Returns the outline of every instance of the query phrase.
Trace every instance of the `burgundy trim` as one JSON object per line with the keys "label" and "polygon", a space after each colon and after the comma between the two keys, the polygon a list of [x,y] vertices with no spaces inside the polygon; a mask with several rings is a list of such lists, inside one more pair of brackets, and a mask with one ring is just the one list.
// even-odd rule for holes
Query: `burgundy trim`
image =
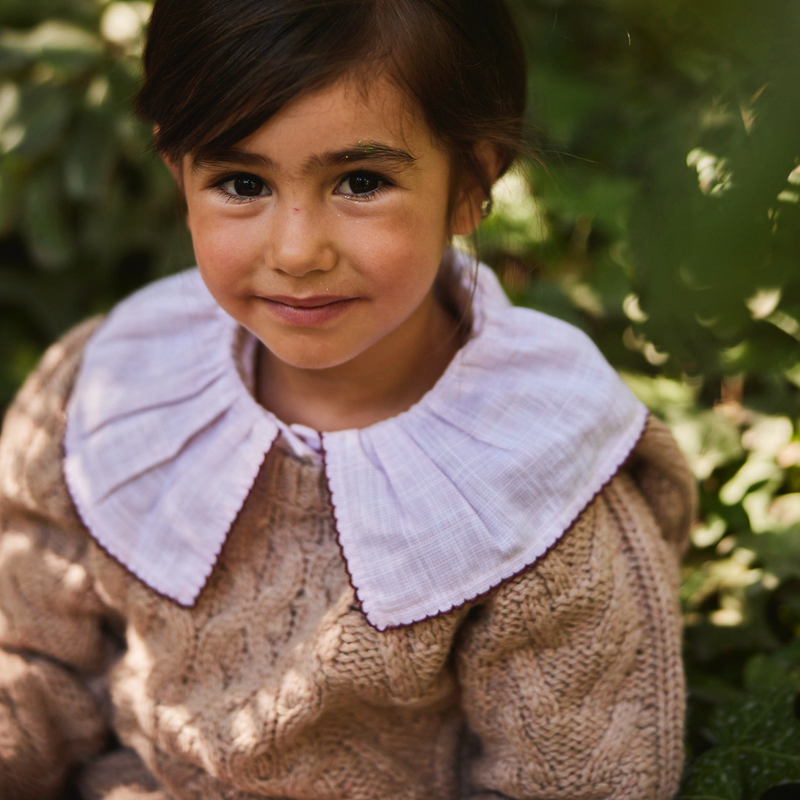
{"label": "burgundy trim", "polygon": [[223,538],[200,588],[191,605],[185,605],[175,601],[179,605],[184,608],[195,608],[208,586],[211,576],[219,562],[225,548],[231,537],[230,535],[234,528],[250,496],[268,457],[276,443],[278,436],[271,444],[269,449],[265,452],[257,470],[253,482],[243,500],[241,505]]}
{"label": "burgundy trim", "polygon": [[[439,613],[425,616],[410,622],[386,625],[384,630],[389,630],[406,628],[427,620],[454,614],[461,611],[467,606],[485,598],[499,588],[524,574],[553,551],[586,510],[626,466],[632,455],[645,433],[651,415],[648,409],[641,430],[635,441],[614,472],[598,489],[564,529],[555,541],[538,557],[515,572],[497,582],[486,590]],[[326,454],[324,443],[324,434],[321,434],[323,469],[334,526],[335,537],[344,562],[349,582],[354,591],[362,613],[369,626],[382,633],[380,628],[373,624],[363,609],[363,601],[355,584],[341,543],[335,507],[328,480]]]}
{"label": "burgundy trim", "polygon": [[322,470],[324,478],[328,502],[331,514],[336,542],[344,564],[349,583],[356,597],[357,603],[361,612],[370,626],[377,630],[380,630],[371,623],[363,609],[363,601],[359,593],[359,590],[354,581],[349,567],[349,563],[345,555],[341,542],[338,523],[338,519],[328,476],[327,459],[327,454],[324,442],[324,433],[320,431],[320,442],[322,461]]}
{"label": "burgundy trim", "polygon": [[[268,450],[264,453],[253,482],[244,498],[242,503],[214,554],[213,559],[192,602],[185,604],[155,588],[97,539],[80,510],[78,502],[72,493],[64,469],[64,463],[66,459],[65,433],[67,417],[67,408],[81,367],[86,346],[106,321],[108,315],[99,318],[99,322],[83,344],[83,349],[70,382],[69,390],[64,397],[61,412],[64,428],[59,435],[60,473],[62,483],[76,516],[95,545],[112,560],[122,567],[124,571],[159,597],[177,607],[186,609],[195,608],[208,586],[209,581],[233,529],[239,517],[268,456],[278,440],[279,434],[274,438]],[[234,349],[238,338],[234,337]]]}
{"label": "burgundy trim", "polygon": [[108,317],[103,317],[84,343],[81,357],[77,363],[71,379],[68,392],[64,396],[61,408],[61,418],[64,428],[59,432],[58,441],[58,446],[60,458],[59,465],[59,471],[61,482],[70,505],[89,538],[95,545],[111,559],[122,567],[132,577],[162,598],[179,607],[184,607],[182,604],[151,586],[118,558],[111,553],[103,544],[96,539],[81,512],[78,504],[72,494],[64,470],[64,464],[66,459],[65,432],[67,417],[66,410],[72,395],[83,360],[83,353],[88,342],[97,332]]}
{"label": "burgundy trim", "polygon": [[156,589],[149,584],[129,567],[107,549],[92,533],[90,528],[81,514],[70,492],[65,480],[64,481],[70,503],[88,536],[95,545],[109,558],[119,565],[124,571],[138,582],[154,593],[162,599],[180,608],[188,608],[194,606],[185,606],[173,598]]}
{"label": "burgundy trim", "polygon": [[[443,611],[404,623],[386,625],[384,630],[405,628],[433,618],[454,614],[487,597],[500,587],[522,575],[544,558],[556,547],[579,518],[626,465],[646,430],[650,416],[648,410],[641,430],[634,443],[611,476],[604,482],[563,530],[556,540],[538,557],[515,572],[502,579],[487,589]],[[110,558],[122,567],[124,571],[161,598],[181,608],[194,608],[207,588],[211,576],[230,537],[231,532],[252,490],[252,485],[217,550],[196,596],[190,604],[184,604],[152,586],[119,558],[112,553],[94,536],[70,490],[63,468],[66,455],[63,430],[59,439],[61,478],[72,508],[91,540]],[[381,632],[370,620],[363,608],[363,599],[350,571],[349,564],[342,546],[338,519],[328,476],[327,457],[323,432],[320,436],[323,474],[336,542],[344,564],[350,586],[353,590],[360,610],[369,626]],[[61,411],[62,420],[66,421],[66,410],[83,358],[78,363],[72,378],[70,388],[64,399]],[[255,481],[277,441],[277,436],[264,455],[257,471]],[[92,337],[103,323],[102,319],[86,340]]]}
{"label": "burgundy trim", "polygon": [[[600,487],[551,545],[533,561],[494,584],[486,590],[443,611],[408,622],[386,625],[384,630],[403,629],[434,618],[456,614],[466,607],[486,598],[501,587],[524,574],[552,552],[559,544],[584,512],[597,498],[626,465],[646,430],[651,412],[648,412],[640,434],[613,474]],[[62,481],[75,513],[92,541],[111,559],[117,563],[131,576],[161,598],[180,608],[194,608],[207,588],[211,576],[241,512],[241,508],[223,539],[199,591],[192,604],[184,604],[155,588],[112,553],[95,537],[81,514],[64,478],[62,469]],[[323,474],[336,542],[344,564],[349,584],[353,590],[361,613],[370,627],[381,632],[380,628],[373,624],[363,609],[363,600],[353,578],[342,546],[337,515],[327,471],[327,455],[324,444],[324,434],[320,434],[323,465]],[[264,455],[257,476],[275,445],[275,441]],[[62,461],[66,455],[62,436],[59,442]]]}
{"label": "burgundy trim", "polygon": [[[155,588],[118,557],[109,551],[94,535],[82,515],[71,493],[62,468],[61,471],[62,481],[71,506],[89,537],[102,552],[121,567],[128,574],[162,599],[167,601],[173,605],[183,609],[195,608],[207,588],[211,577],[230,538],[230,534],[234,527],[249,495],[252,490],[252,486],[219,546],[214,556],[209,569],[203,578],[202,584],[193,601],[189,604],[185,604]],[[255,478],[257,478],[268,456],[275,444],[274,440],[269,450],[265,453]],[[62,463],[65,456],[62,436],[60,444]]]}

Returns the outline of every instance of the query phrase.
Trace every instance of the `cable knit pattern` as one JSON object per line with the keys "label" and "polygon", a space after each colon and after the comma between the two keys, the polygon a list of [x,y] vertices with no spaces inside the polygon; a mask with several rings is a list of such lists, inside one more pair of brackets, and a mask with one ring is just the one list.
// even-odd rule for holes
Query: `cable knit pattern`
{"label": "cable knit pattern", "polygon": [[336,538],[323,471],[273,447],[234,525],[208,583],[193,608],[181,607],[141,583],[92,541],[69,501],[60,465],[63,410],[91,324],[77,330],[49,352],[8,413],[0,444],[0,792],[4,800],[56,799],[71,770],[83,800],[455,800],[462,798],[515,798],[531,800],[666,800],[676,791],[681,768],[683,704],[677,559],[692,511],[691,478],[663,425],[652,419],[631,459],[555,546],[540,561],[467,607],[382,633],[369,625],[358,606]]}
{"label": "cable knit pattern", "polygon": [[559,800],[668,797],[676,787],[681,771],[681,739],[675,735],[683,718],[683,680],[680,668],[679,619],[675,601],[678,577],[674,557],[658,534],[655,521],[627,475],[621,473],[583,514],[569,533],[539,565],[505,585],[488,603],[474,609],[457,654],[464,709],[482,749],[472,767],[476,786],[497,789],[511,797]]}
{"label": "cable knit pattern", "polygon": [[86,323],[48,351],[37,372],[31,376],[6,417],[0,451],[0,646],[0,795],[5,800],[27,798],[44,800],[57,795],[71,764],[102,749],[108,728],[108,713],[100,684],[114,647],[102,632],[107,611],[94,592],[86,564],[91,545],[64,489],[60,468],[64,400],[69,392],[83,346],[97,321]]}

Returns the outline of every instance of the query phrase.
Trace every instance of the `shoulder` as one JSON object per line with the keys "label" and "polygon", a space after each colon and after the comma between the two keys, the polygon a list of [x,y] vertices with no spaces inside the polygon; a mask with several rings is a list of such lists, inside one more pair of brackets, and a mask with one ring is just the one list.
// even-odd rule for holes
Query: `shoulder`
{"label": "shoulder", "polygon": [[649,578],[667,589],[667,594],[676,594],[678,585],[678,562],[687,542],[689,529],[696,514],[696,482],[669,430],[663,422],[649,415],[639,440],[628,458],[549,550],[535,562],[499,586],[485,598],[487,609],[506,618],[510,614],[522,620],[543,619],[566,599],[571,603],[582,597],[604,602],[601,587],[616,582],[622,572],[639,571],[643,558],[649,565]]}
{"label": "shoulder", "polygon": [[219,314],[218,307],[206,288],[197,269],[192,268],[161,279],[145,286],[116,305],[108,315],[102,329],[101,338],[106,341],[116,337],[126,337],[141,342],[151,338],[161,337],[182,329],[189,323],[195,324]]}
{"label": "shoulder", "polygon": [[66,490],[58,491],[63,483],[62,468],[62,441],[66,418],[66,407],[74,385],[86,344],[102,323],[102,317],[95,317],[76,326],[47,350],[38,365],[25,382],[7,412],[0,437],[0,491],[4,503],[11,502],[26,508],[42,508],[55,505],[51,511],[64,513],[67,500]]}
{"label": "shoulder", "polygon": [[626,465],[626,469],[636,488],[640,491],[654,515],[662,535],[679,556],[687,546],[689,528],[695,519],[697,508],[697,482],[666,424],[651,414],[638,443]]}
{"label": "shoulder", "polygon": [[462,630],[464,654],[485,651],[498,657],[522,647],[560,648],[571,643],[584,649],[603,648],[606,637],[640,636],[636,631],[660,632],[679,631],[678,591],[680,582],[679,557],[673,542],[666,538],[664,525],[627,467],[620,470],[593,499],[564,534],[541,558],[497,587],[471,608],[469,624]]}
{"label": "shoulder", "polygon": [[[63,442],[71,405],[79,393],[84,406],[89,406],[114,393],[114,371],[127,371],[139,351],[149,360],[156,361],[162,339],[194,316],[203,316],[209,303],[197,270],[190,270],[150,284],[119,303],[108,315],[94,317],[74,327],[47,350],[20,390],[6,413],[0,438],[0,491],[4,504],[13,503],[25,508],[42,510],[47,508],[61,516],[71,510],[63,475]],[[93,386],[81,385],[86,363],[93,360],[100,367]]]}
{"label": "shoulder", "polygon": [[[510,751],[520,754],[519,769],[512,772],[550,796],[560,773],[588,786],[605,786],[614,797],[673,797],[681,774],[684,701],[677,553],[665,537],[668,530],[638,485],[632,466],[661,433],[658,424],[643,434],[640,451],[614,475],[546,554],[471,608],[460,631],[455,659],[461,681],[463,702],[472,729],[481,738],[485,754],[498,742],[515,744],[496,751],[497,763],[507,764]],[[474,773],[485,779],[487,755],[483,755]],[[550,752],[562,754],[554,773]],[[515,703],[502,705],[508,697],[515,697]]]}

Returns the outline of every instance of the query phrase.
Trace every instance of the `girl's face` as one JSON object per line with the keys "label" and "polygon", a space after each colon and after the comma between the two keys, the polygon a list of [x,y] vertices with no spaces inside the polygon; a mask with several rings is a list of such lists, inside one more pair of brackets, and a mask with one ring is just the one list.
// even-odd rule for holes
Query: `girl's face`
{"label": "girl's face", "polygon": [[475,198],[461,197],[449,221],[450,158],[434,141],[426,125],[413,114],[405,97],[386,80],[377,80],[366,95],[346,79],[292,102],[233,150],[203,161],[188,155],[180,169],[197,263],[207,287],[223,309],[260,339],[272,354],[290,367],[319,370],[339,366],[367,353],[396,352],[406,339],[419,341],[420,327],[429,324],[434,301],[432,287],[449,236],[471,232],[477,222]]}

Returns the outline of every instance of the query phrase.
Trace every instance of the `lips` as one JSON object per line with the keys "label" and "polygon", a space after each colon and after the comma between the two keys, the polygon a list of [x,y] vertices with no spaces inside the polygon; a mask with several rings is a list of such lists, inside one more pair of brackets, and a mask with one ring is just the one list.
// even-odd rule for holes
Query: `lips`
{"label": "lips", "polygon": [[311,296],[302,298],[280,295],[273,295],[262,298],[268,301],[296,308],[317,308],[330,304],[355,299],[351,297],[327,295],[317,296]]}
{"label": "lips", "polygon": [[323,325],[336,319],[358,302],[359,298],[355,297],[328,295],[301,297],[278,295],[271,295],[262,298],[270,313],[285,323],[299,327],[315,327]]}

